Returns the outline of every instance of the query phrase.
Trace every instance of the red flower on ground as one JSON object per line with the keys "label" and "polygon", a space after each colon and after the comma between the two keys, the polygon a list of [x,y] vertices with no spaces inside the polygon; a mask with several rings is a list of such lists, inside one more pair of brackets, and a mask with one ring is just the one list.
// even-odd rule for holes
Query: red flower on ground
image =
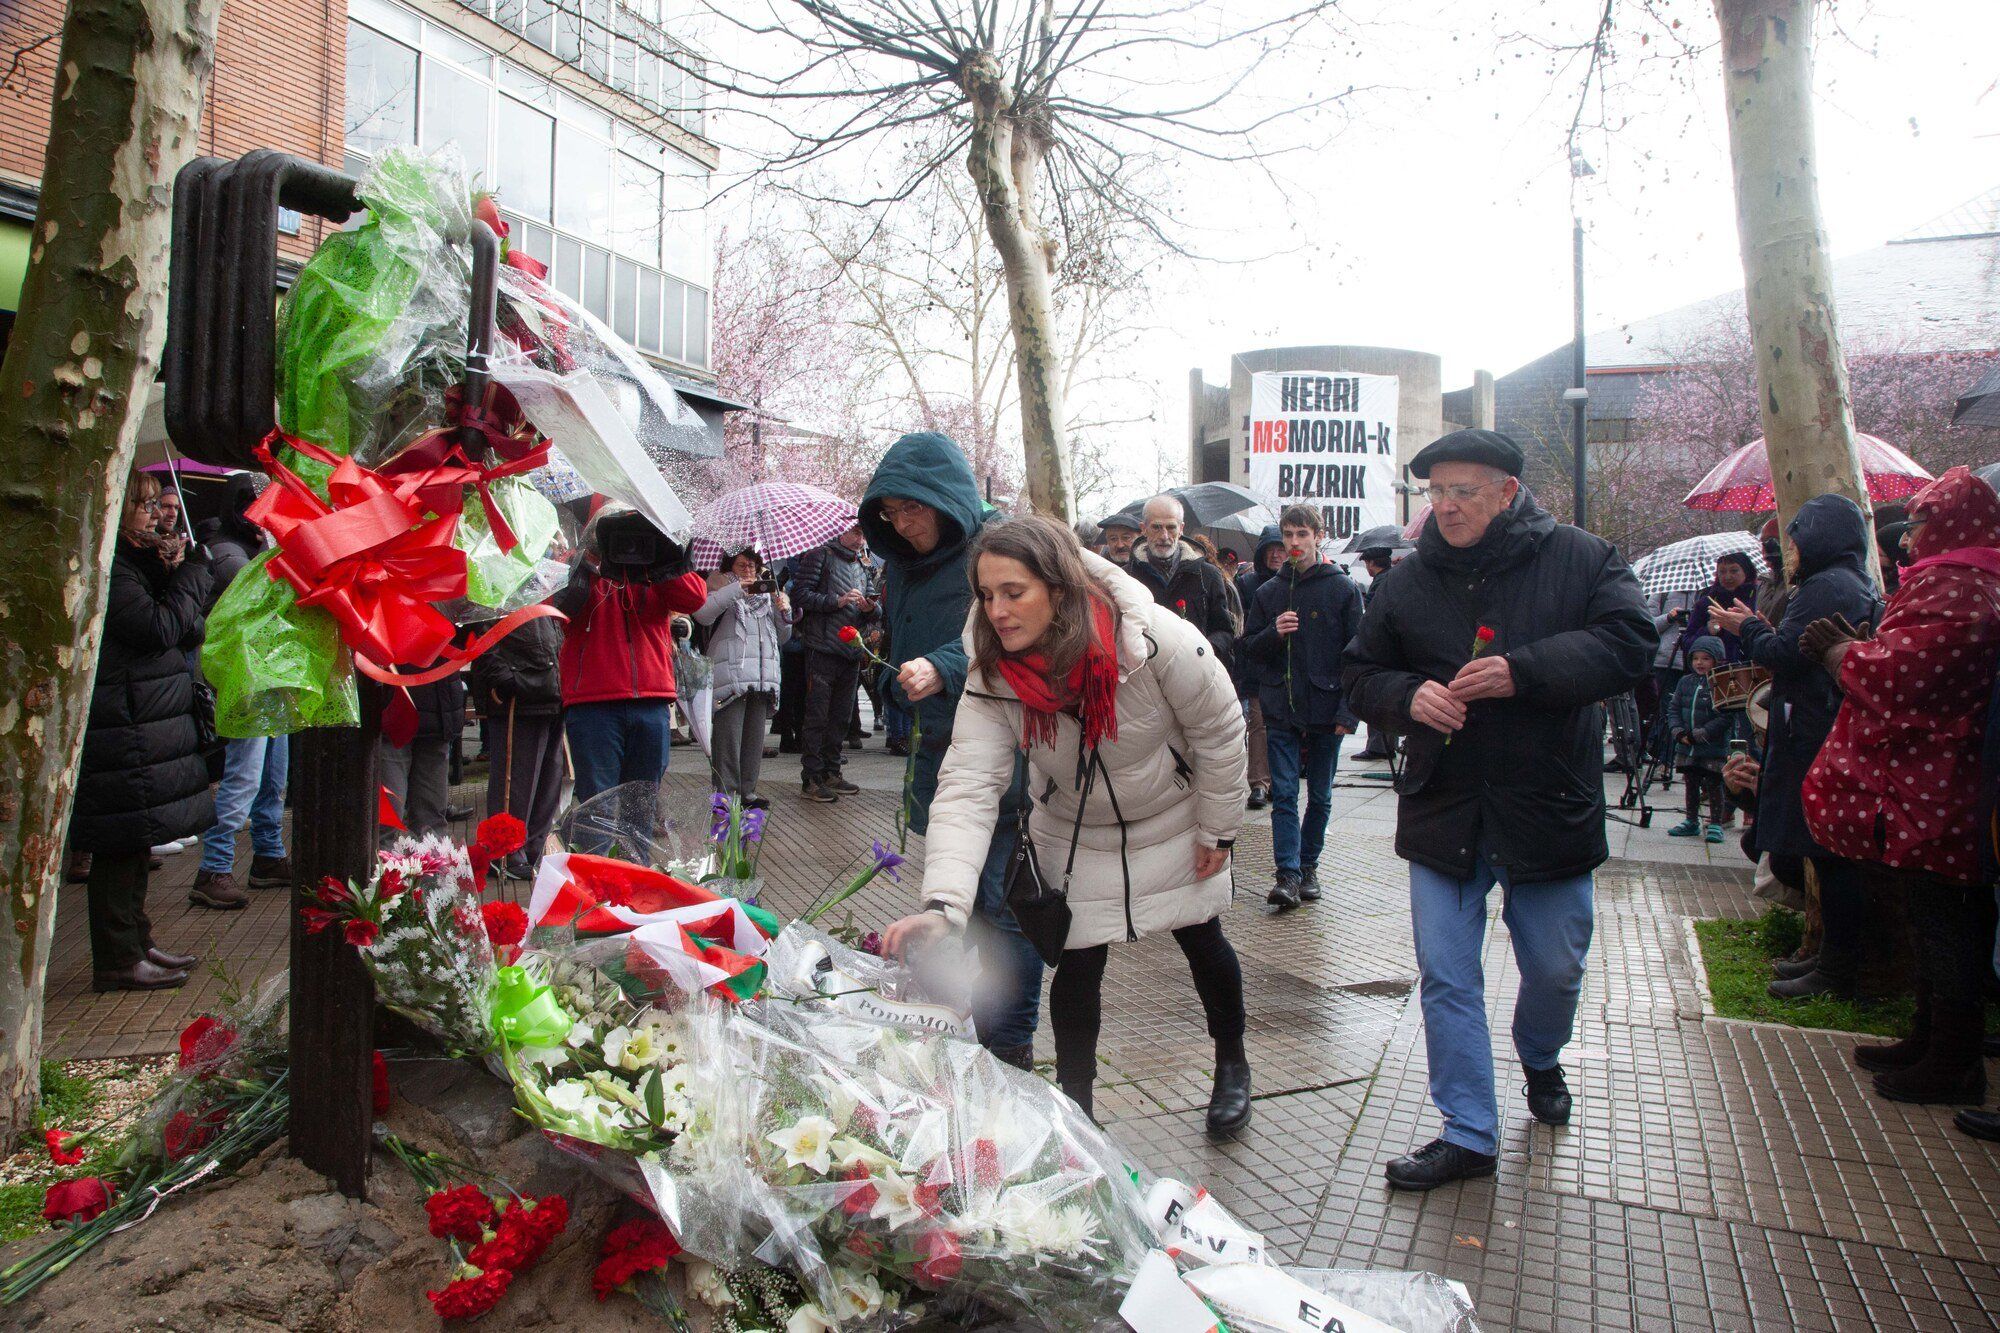
{"label": "red flower on ground", "polygon": [[512,902],[497,901],[482,904],[480,912],[486,935],[495,946],[504,948],[518,944],[524,938],[528,928],[526,913],[520,905]]}
{"label": "red flower on ground", "polygon": [[45,1132],[45,1141],[49,1155],[54,1164],[61,1166],[75,1165],[83,1161],[86,1155],[84,1151],[63,1148],[63,1140],[72,1136],[58,1129],[50,1129]]}
{"label": "red flower on ground", "polygon": [[101,1179],[92,1177],[56,1183],[46,1191],[42,1215],[47,1221],[79,1223],[88,1222],[104,1212],[110,1205],[114,1196],[110,1186]]}
{"label": "red flower on ground", "polygon": [[652,1217],[641,1217],[618,1226],[608,1233],[601,1247],[601,1253],[607,1256],[620,1251],[640,1247],[665,1247],[669,1257],[680,1254],[681,1248],[674,1234],[662,1220]]}
{"label": "red flower on ground", "polygon": [[440,1291],[426,1291],[426,1296],[440,1320],[474,1319],[490,1311],[505,1294],[514,1274],[504,1269],[495,1269],[456,1279]]}
{"label": "red flower on ground", "polygon": [[496,1260],[505,1260],[503,1266],[518,1272],[532,1266],[568,1225],[569,1211],[566,1199],[559,1195],[549,1195],[538,1201],[530,1199],[511,1201],[499,1216],[493,1241],[483,1245],[469,1256],[473,1263],[482,1265],[482,1253]]}
{"label": "red flower on ground", "polygon": [[659,1219],[643,1218],[619,1226],[606,1236],[602,1248],[603,1258],[593,1273],[593,1290],[600,1301],[606,1299],[640,1273],[665,1268],[680,1251],[680,1246],[670,1230]]}
{"label": "red flower on ground", "polygon": [[[863,1183],[859,1188],[851,1191],[839,1202],[844,1215],[854,1218],[866,1217],[879,1200],[879,1190],[871,1183]],[[866,1167],[856,1166],[840,1174],[840,1180],[851,1182],[869,1182],[870,1176]]]}
{"label": "red flower on ground", "polygon": [[392,1094],[384,1059],[379,1050],[371,1052],[371,1104],[372,1114],[377,1117],[385,1115],[391,1107]]}
{"label": "red flower on ground", "polygon": [[454,1238],[469,1244],[478,1244],[483,1240],[486,1227],[496,1218],[492,1200],[476,1186],[466,1184],[433,1193],[424,1200],[431,1236],[446,1239]]}
{"label": "red flower on ground", "polygon": [[859,630],[854,626],[850,625],[841,627],[837,633],[837,638],[843,643],[851,645],[859,643],[862,637]]}
{"label": "red flower on ground", "polygon": [[169,1160],[180,1160],[199,1150],[212,1140],[227,1117],[223,1108],[215,1107],[198,1117],[186,1111],[177,1112],[169,1120],[162,1132],[162,1146]]}
{"label": "red flower on ground", "polygon": [[468,1262],[487,1271],[504,1270],[517,1273],[530,1267],[539,1256],[539,1248],[526,1227],[504,1216],[497,1225],[492,1238],[474,1246],[467,1255]]}
{"label": "red flower on ground", "polygon": [[234,1029],[210,1016],[204,1015],[195,1019],[179,1034],[179,1070],[199,1069],[210,1071],[223,1060],[235,1043],[237,1034]]}
{"label": "red flower on ground", "polygon": [[938,1230],[926,1233],[918,1239],[916,1246],[918,1261],[915,1277],[919,1284],[932,1289],[940,1287],[958,1277],[962,1268],[962,1253],[958,1239],[948,1231]]}
{"label": "red flower on ground", "polygon": [[475,840],[493,856],[508,855],[524,847],[526,840],[526,826],[520,819],[506,811],[492,815],[483,821],[475,828]]}
{"label": "red flower on ground", "polygon": [[379,926],[375,922],[358,918],[346,922],[343,928],[343,936],[350,945],[360,948],[372,945],[379,936]]}

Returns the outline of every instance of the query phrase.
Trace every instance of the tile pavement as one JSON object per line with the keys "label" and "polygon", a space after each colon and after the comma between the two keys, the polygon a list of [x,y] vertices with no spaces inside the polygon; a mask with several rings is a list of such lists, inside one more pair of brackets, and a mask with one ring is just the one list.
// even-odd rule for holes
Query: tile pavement
{"label": "tile pavement", "polygon": [[[1554,1131],[1528,1119],[1503,1035],[1515,980],[1496,912],[1486,954],[1505,1126],[1501,1168],[1496,1178],[1422,1196],[1393,1195],[1381,1186],[1380,1163],[1433,1135],[1402,864],[1393,856],[1394,798],[1383,783],[1343,770],[1318,906],[1275,918],[1260,907],[1269,864],[1268,818],[1253,816],[1239,849],[1244,891],[1225,922],[1244,962],[1258,1121],[1238,1143],[1210,1145],[1200,1133],[1211,1055],[1184,962],[1169,938],[1114,950],[1107,978],[1099,1107],[1108,1124],[1151,1167],[1202,1181],[1294,1263],[1429,1268],[1468,1283],[1488,1329],[2000,1328],[2000,1153],[1951,1131],[1948,1111],[1883,1103],[1865,1092],[1839,1036],[1704,1019],[1683,922],[1685,917],[1756,914],[1736,849],[1665,838],[1678,813],[1610,826],[1615,859],[1599,873],[1597,934],[1568,1065],[1579,1100],[1573,1125]],[[871,745],[849,770],[864,792],[824,808],[795,800],[791,759],[770,760],[766,789],[776,798],[765,857],[765,899],[781,913],[802,911],[891,825],[901,766]],[[49,981],[48,1044],[60,1056],[122,1055],[170,1049],[178,1027],[219,998],[225,983],[210,972],[179,993],[98,997],[90,992],[82,893],[72,889],[61,910]],[[185,905],[199,851],[189,850],[157,874],[152,903],[158,938],[220,963],[242,984],[284,966],[284,895],[257,892],[248,911],[221,915]],[[857,919],[883,919],[913,900],[921,842],[903,884],[875,887],[854,902]],[[461,803],[478,805],[478,778],[456,790]]]}

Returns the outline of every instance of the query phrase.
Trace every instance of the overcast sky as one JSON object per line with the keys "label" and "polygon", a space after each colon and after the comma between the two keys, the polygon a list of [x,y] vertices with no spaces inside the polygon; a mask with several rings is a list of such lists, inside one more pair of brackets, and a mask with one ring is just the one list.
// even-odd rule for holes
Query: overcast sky
{"label": "overcast sky", "polygon": [[[1158,385],[1157,442],[1184,452],[1187,371],[1194,366],[1223,381],[1233,351],[1312,343],[1357,343],[1426,349],[1442,356],[1445,388],[1462,386],[1477,367],[1503,373],[1568,341],[1571,322],[1571,186],[1564,147],[1581,68],[1552,77],[1546,57],[1495,31],[1494,10],[1555,37],[1582,40],[1601,9],[1596,0],[1352,0],[1362,45],[1327,61],[1328,78],[1372,85],[1311,161],[1286,160],[1282,193],[1236,169],[1190,163],[1181,180],[1188,212],[1216,229],[1198,241],[1205,251],[1272,256],[1248,263],[1172,263],[1157,270],[1162,329],[1147,338],[1134,367]],[[1981,0],[1841,0],[1839,30],[1822,25],[1817,66],[1821,196],[1834,255],[1872,247],[2000,184],[2000,3]],[[1598,173],[1585,184],[1587,324],[1598,331],[1741,285],[1717,53],[1694,66],[1636,74],[1628,60],[1614,67],[1614,79],[1637,83],[1603,108],[1617,130],[1586,135],[1583,151]],[[1667,0],[1690,32],[1713,33],[1710,0]],[[1620,51],[1642,51],[1625,35]]]}

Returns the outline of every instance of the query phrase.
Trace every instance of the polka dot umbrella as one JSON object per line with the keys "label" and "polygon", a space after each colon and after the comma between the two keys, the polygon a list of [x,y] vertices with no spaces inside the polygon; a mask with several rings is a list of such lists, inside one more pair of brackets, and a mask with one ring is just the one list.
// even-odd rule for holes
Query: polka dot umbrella
{"label": "polka dot umbrella", "polygon": [[[1686,507],[1710,511],[1765,512],[1777,508],[1765,440],[1759,439],[1729,455],[1706,474],[1683,501]],[[1857,434],[1856,439],[1869,500],[1877,504],[1907,498],[1935,478],[1901,450],[1873,435]]]}

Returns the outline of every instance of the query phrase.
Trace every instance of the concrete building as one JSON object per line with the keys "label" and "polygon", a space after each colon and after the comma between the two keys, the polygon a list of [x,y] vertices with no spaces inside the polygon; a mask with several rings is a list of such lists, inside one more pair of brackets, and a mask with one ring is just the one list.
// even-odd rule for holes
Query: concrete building
{"label": "concrete building", "polygon": [[[1251,375],[1258,372],[1283,371],[1348,372],[1398,377],[1398,413],[1396,451],[1400,474],[1416,452],[1448,430],[1439,358],[1428,352],[1367,346],[1319,345],[1246,351],[1232,355],[1229,385],[1209,385],[1199,368],[1190,372],[1189,480],[1246,482],[1249,472]],[[1454,411],[1470,410],[1463,403]]]}
{"label": "concrete building", "polygon": [[[225,158],[268,146],[358,173],[384,148],[456,146],[474,182],[495,191],[514,245],[549,264],[551,283],[584,305],[651,360],[705,419],[719,455],[722,412],[742,406],[716,393],[710,358],[712,255],[703,218],[720,152],[707,137],[701,57],[667,32],[662,0],[346,0],[330,7],[315,0],[225,0],[199,153]],[[40,185],[64,0],[18,0],[0,7],[0,48],[16,53],[0,106],[0,347],[17,306]],[[328,223],[280,215],[281,286],[317,246]]]}

